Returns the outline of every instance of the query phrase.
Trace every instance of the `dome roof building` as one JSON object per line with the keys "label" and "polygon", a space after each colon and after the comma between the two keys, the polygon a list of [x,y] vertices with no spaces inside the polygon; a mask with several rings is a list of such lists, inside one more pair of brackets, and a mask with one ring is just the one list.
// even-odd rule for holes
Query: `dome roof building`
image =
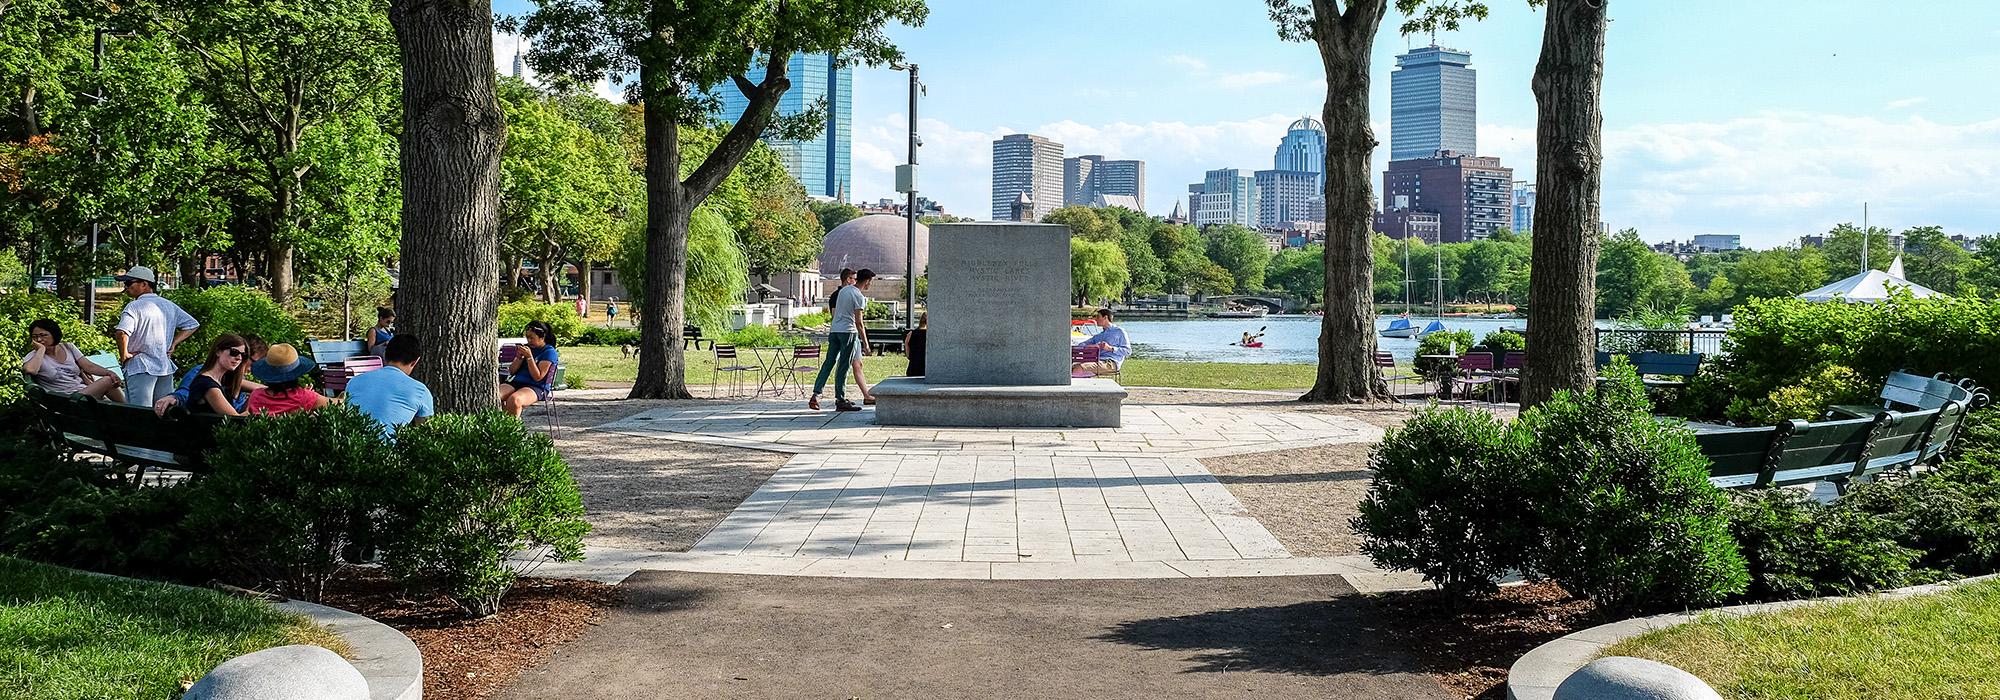
{"label": "dome roof building", "polygon": [[[859,217],[837,226],[827,233],[818,263],[821,274],[826,277],[836,277],[841,268],[870,269],[881,277],[909,277],[909,272],[905,266],[908,221],[903,217],[885,214],[873,214]],[[928,267],[928,228],[919,222],[915,230],[914,262],[919,276]]]}

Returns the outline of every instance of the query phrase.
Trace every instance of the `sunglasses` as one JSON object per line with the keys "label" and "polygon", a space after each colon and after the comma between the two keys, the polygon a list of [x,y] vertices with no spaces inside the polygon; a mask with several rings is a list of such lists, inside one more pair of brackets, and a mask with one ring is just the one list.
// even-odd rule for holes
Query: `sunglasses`
{"label": "sunglasses", "polygon": [[238,359],[243,358],[246,354],[245,350],[237,348],[226,348],[222,351],[227,353],[231,356]]}

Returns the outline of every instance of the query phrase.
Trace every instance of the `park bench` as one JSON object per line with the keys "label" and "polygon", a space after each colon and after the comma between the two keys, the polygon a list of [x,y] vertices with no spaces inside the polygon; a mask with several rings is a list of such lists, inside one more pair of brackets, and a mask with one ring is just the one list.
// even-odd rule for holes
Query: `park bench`
{"label": "park bench", "polygon": [[1849,483],[1873,478],[1884,471],[1910,468],[1935,458],[1949,444],[1970,405],[1964,402],[1948,401],[1943,406],[1914,412],[1882,411],[1871,416],[1816,422],[1794,420],[1775,426],[1724,429],[1698,433],[1694,436],[1703,453],[1710,459],[1710,482],[1719,488],[1783,486],[1828,480],[1843,490]]}
{"label": "park bench", "polygon": [[359,340],[351,341],[310,341],[309,346],[310,353],[315,362],[321,365],[325,365],[343,362],[352,357],[365,355],[365,344]]}
{"label": "park bench", "polygon": [[706,342],[712,349],[715,343],[714,339],[704,337],[700,327],[688,323],[682,328],[683,348],[687,349],[691,348],[697,351],[702,350],[702,343]]}
{"label": "park bench", "polygon": [[[1702,360],[1701,353],[1674,353],[1654,352],[1614,353],[1596,352],[1596,366],[1600,370],[1610,364],[1613,358],[1620,356],[1625,357],[1648,388],[1685,386],[1686,381],[1697,374]],[[1678,377],[1678,379],[1657,379],[1652,377]]]}
{"label": "park bench", "polygon": [[199,472],[205,469],[205,455],[214,445],[214,430],[226,419],[219,416],[191,414],[178,407],[169,411],[165,418],[155,415],[151,408],[110,402],[88,397],[50,393],[31,385],[27,390],[29,401],[35,405],[55,449],[70,455],[85,453],[100,455],[121,466],[155,467],[190,472]]}
{"label": "park bench", "polygon": [[1928,377],[1897,371],[1888,376],[1879,395],[1881,405],[1836,405],[1829,408],[1828,417],[1860,417],[1884,410],[1910,411],[1937,408],[1951,401],[1963,402],[1975,408],[1983,406],[1989,398],[1969,381],[1953,383],[1941,374]]}
{"label": "park bench", "polygon": [[890,351],[902,353],[905,330],[901,328],[875,328],[871,327],[866,329],[868,336],[868,344],[873,354],[883,354]]}

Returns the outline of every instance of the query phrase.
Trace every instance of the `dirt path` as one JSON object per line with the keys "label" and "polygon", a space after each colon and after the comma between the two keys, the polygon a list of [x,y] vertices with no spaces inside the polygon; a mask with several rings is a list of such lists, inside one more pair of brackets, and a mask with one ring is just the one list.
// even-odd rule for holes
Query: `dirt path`
{"label": "dirt path", "polygon": [[627,598],[591,634],[520,677],[502,698],[1010,698],[1442,698],[1450,696],[1377,629],[1366,601],[1336,577],[1055,581],[974,581],[850,579],[641,572],[620,586]]}

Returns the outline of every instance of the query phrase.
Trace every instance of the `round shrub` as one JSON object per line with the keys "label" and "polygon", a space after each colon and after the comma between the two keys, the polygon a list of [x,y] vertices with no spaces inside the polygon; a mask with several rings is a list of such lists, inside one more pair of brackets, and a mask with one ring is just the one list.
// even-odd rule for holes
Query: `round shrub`
{"label": "round shrub", "polygon": [[1788,599],[1850,594],[1904,585],[1919,552],[1897,544],[1897,526],[1842,504],[1829,506],[1818,503],[1795,489],[1763,488],[1731,493],[1730,500],[1730,528],[1745,556],[1751,580],[1750,596],[1759,599]]}
{"label": "round shrub", "polygon": [[537,320],[547,322],[555,333],[555,344],[564,346],[573,345],[585,329],[583,321],[577,314],[573,305],[565,304],[545,304],[529,301],[502,304],[498,309],[498,333],[500,337],[523,338],[527,323]]}
{"label": "round shrub", "polygon": [[1652,607],[1709,605],[1744,591],[1749,583],[1744,561],[1728,529],[1725,496],[1707,481],[1709,464],[1686,429],[1654,420],[1640,380],[1622,360],[1605,369],[1609,379],[1587,394],[1564,392],[1524,413],[1515,425],[1533,455],[1520,475],[1530,483],[1529,505],[1541,518],[1542,537],[1533,568],[1569,590],[1615,610]]}
{"label": "round shrub", "polygon": [[1727,408],[1730,417],[1758,424],[1778,424],[1794,419],[1817,420],[1824,416],[1829,406],[1841,404],[1872,403],[1873,386],[1854,370],[1839,364],[1826,364],[1795,383],[1775,389],[1760,400],[1753,400],[1748,397],[1738,398]]}
{"label": "round shrub", "polygon": [[494,411],[475,415],[444,415],[397,430],[394,447],[400,458],[396,489],[385,505],[380,542],[388,569],[399,578],[444,593],[475,618],[493,615],[518,576],[544,559],[572,561],[582,558],[582,537],[589,529],[574,478],[546,435],[528,432],[520,420]]}
{"label": "round shrub", "polygon": [[1949,462],[1937,469],[1904,478],[1882,479],[1854,487],[1837,503],[1841,508],[1869,515],[1893,526],[1894,537],[1904,546],[1922,554],[1916,566],[1968,576],[2000,571],[2000,486],[1994,466],[1972,461]]}
{"label": "round shrub", "polygon": [[1524,335],[1505,329],[1500,329],[1488,333],[1479,340],[1478,345],[1491,351],[1501,350],[1516,351],[1522,351],[1526,349],[1526,341]]}
{"label": "round shrub", "polygon": [[1448,330],[1436,332],[1421,338],[1416,352],[1417,358],[1413,366],[1418,375],[1432,381],[1439,381],[1451,375],[1457,365],[1448,361],[1430,360],[1422,359],[1426,355],[1440,355],[1466,352],[1474,346],[1474,336],[1470,330]]}
{"label": "round shrub", "polygon": [[585,328],[577,337],[575,345],[604,346],[638,345],[640,341],[640,334],[637,328],[620,328],[594,327]]}
{"label": "round shrub", "polygon": [[339,565],[342,548],[363,534],[362,516],[388,492],[402,492],[411,488],[377,422],[349,404],[340,403],[318,410],[227,422],[216,431],[217,445],[207,460],[211,471],[195,480],[188,528],[202,535],[197,557],[250,583],[274,582],[288,596],[316,602]]}
{"label": "round shrub", "polygon": [[722,344],[740,347],[788,347],[798,343],[795,339],[785,336],[771,326],[752,324],[725,334],[717,341]]}
{"label": "round shrub", "polygon": [[1363,537],[1362,550],[1380,566],[1416,570],[1450,594],[1462,596],[1492,591],[1509,570],[1520,569],[1536,533],[1524,507],[1518,464],[1526,452],[1512,442],[1506,425],[1489,412],[1457,408],[1425,411],[1389,433],[1370,455],[1374,479],[1350,526]]}

